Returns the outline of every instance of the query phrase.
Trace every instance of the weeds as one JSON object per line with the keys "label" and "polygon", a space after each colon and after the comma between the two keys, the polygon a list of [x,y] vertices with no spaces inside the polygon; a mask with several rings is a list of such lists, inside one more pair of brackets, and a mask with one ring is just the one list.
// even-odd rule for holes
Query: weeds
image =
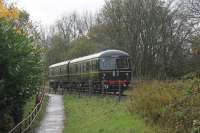
{"label": "weeds", "polygon": [[190,132],[195,133],[199,133],[200,125],[200,81],[197,79],[190,81],[163,82],[159,81],[150,81],[141,83],[135,86],[134,90],[132,91],[131,96],[129,102],[128,108],[130,112],[137,112],[141,116],[149,123],[155,124],[161,127],[163,130],[166,129],[166,132],[171,133],[175,132],[176,133],[186,133]]}

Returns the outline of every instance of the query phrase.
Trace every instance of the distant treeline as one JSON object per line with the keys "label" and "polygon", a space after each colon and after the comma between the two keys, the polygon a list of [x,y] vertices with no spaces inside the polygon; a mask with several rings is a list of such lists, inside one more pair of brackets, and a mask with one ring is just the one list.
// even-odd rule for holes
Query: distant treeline
{"label": "distant treeline", "polygon": [[67,16],[64,16],[60,19],[52,26],[46,35],[45,32],[41,32],[42,40],[41,39],[44,49],[44,53],[47,66],[51,64],[77,57],[86,55],[107,49],[120,49],[128,52],[131,56],[133,74],[134,78],[151,79],[170,79],[180,77],[188,73],[198,71],[200,64],[198,52],[200,46],[199,25],[200,12],[198,7],[200,2],[197,0],[189,0],[182,1],[172,0],[168,1],[158,0],[107,0],[101,10],[94,15],[88,12],[83,14],[73,13]]}

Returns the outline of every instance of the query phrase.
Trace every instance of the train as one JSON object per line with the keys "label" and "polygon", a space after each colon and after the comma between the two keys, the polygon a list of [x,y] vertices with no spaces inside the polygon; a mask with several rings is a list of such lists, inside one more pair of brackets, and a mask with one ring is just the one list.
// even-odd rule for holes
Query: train
{"label": "train", "polygon": [[101,93],[105,92],[120,93],[118,92],[123,93],[128,87],[130,83],[131,79],[131,66],[130,57],[128,53],[120,50],[106,50],[97,53],[82,57],[64,61],[59,63],[54,64],[49,66],[49,86],[54,89],[58,88],[71,89],[75,90],[76,91],[81,90],[79,89],[85,90],[85,88],[92,88],[89,90],[93,93],[96,92]]}

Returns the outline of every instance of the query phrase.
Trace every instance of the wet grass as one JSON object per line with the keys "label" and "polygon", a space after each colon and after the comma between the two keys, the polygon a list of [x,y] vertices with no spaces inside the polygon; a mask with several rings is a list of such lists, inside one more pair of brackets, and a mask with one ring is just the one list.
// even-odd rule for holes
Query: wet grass
{"label": "wet grass", "polygon": [[144,121],[141,119],[136,115],[130,114],[127,110],[126,102],[124,101],[119,103],[116,99],[107,97],[90,97],[84,96],[79,98],[78,96],[74,96],[66,95],[68,96],[64,96],[64,101],[65,113],[66,115],[64,133],[153,133],[153,129],[145,125]]}

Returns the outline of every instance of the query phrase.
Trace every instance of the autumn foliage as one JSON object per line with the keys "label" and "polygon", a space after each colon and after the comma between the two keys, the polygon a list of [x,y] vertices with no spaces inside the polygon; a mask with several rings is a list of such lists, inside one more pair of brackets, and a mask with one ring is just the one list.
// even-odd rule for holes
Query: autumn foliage
{"label": "autumn foliage", "polygon": [[0,0],[0,18],[5,18],[14,19],[18,19],[19,17],[19,11],[16,7],[12,6],[8,6],[5,4],[3,0]]}

